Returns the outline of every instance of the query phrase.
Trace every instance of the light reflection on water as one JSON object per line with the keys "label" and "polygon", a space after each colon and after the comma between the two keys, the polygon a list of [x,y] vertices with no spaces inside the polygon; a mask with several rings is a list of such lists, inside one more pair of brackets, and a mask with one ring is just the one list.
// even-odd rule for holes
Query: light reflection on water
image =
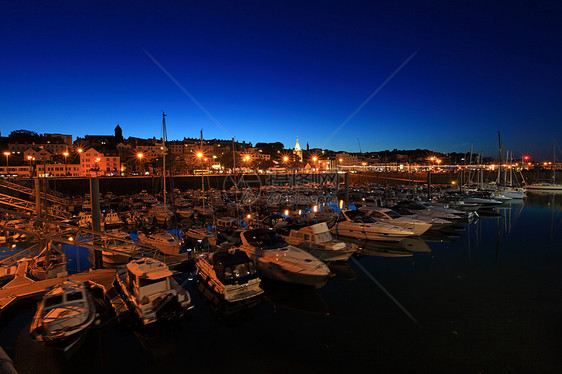
{"label": "light reflection on water", "polygon": [[[562,367],[560,336],[562,329],[562,278],[559,270],[562,265],[562,195],[530,195],[527,200],[510,202],[496,209],[497,215],[484,216],[453,231],[456,237],[435,233],[422,242],[415,240],[410,245],[421,249],[410,257],[396,258],[369,255],[389,245],[367,243],[370,252],[354,258],[420,323],[416,326],[353,261],[330,267],[336,276],[320,289],[305,288],[264,281],[265,296],[259,304],[233,312],[209,303],[193,281],[187,285],[196,305],[187,318],[175,326],[135,333],[130,328],[110,326],[93,331],[80,349],[69,357],[61,357],[30,340],[28,330],[33,311],[29,309],[12,318],[3,319],[0,343],[14,361],[20,373],[70,372],[186,372],[252,371],[263,372],[338,372],[365,369],[392,371],[483,372],[514,371],[560,371]],[[68,245],[69,270],[88,267],[87,252]]]}

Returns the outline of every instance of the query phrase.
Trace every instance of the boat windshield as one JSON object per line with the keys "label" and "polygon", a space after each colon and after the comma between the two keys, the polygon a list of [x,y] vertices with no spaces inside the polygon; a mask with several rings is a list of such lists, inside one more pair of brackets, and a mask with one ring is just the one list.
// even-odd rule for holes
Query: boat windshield
{"label": "boat windshield", "polygon": [[225,284],[232,284],[239,281],[246,282],[248,278],[254,278],[256,273],[255,266],[252,262],[245,263],[235,264],[231,266],[226,266],[224,269],[224,280]]}
{"label": "boat windshield", "polygon": [[249,244],[253,246],[258,247],[263,250],[280,249],[289,245],[283,239],[280,235],[279,235],[272,231],[266,230],[255,230],[250,232],[245,236],[247,239]]}
{"label": "boat windshield", "polygon": [[67,301],[75,301],[82,300],[83,298],[83,293],[80,291],[75,291],[77,292],[73,292],[69,293],[66,295]]}
{"label": "boat windshield", "polygon": [[398,212],[391,210],[388,211],[384,213],[388,214],[387,215],[393,219],[396,219],[401,217],[401,216]]}
{"label": "boat windshield", "polygon": [[316,239],[315,241],[318,243],[323,243],[328,242],[333,240],[333,238],[330,232],[328,231],[324,232],[322,232],[315,235]]}
{"label": "boat windshield", "polygon": [[49,307],[57,305],[62,304],[63,300],[63,295],[54,295],[56,296],[51,296],[45,299],[45,307]]}
{"label": "boat windshield", "polygon": [[350,211],[346,213],[348,217],[351,221],[359,223],[375,223],[376,221],[372,218],[363,214],[362,212],[358,211]]}

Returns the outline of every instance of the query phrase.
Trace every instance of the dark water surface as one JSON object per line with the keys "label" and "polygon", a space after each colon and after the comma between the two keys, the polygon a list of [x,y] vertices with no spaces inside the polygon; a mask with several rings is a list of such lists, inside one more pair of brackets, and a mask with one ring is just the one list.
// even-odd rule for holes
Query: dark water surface
{"label": "dark water surface", "polygon": [[[63,356],[31,340],[28,331],[34,310],[32,306],[13,317],[3,318],[0,343],[13,360],[19,373],[175,373],[262,372],[273,373],[382,371],[387,372],[562,372],[562,194],[550,195],[529,195],[525,201],[507,203],[495,210],[497,214],[480,218],[458,230],[456,237],[435,236],[427,244],[433,251],[403,258],[388,258],[372,256],[353,257],[348,263],[332,267],[337,276],[319,290],[264,281],[265,297],[258,304],[230,314],[204,301],[195,281],[186,274],[179,278],[190,291],[196,306],[182,322],[142,332],[110,322],[106,326],[92,330],[78,350]],[[87,251],[68,246],[69,270],[88,267]],[[400,303],[409,316],[380,288],[378,282]]]}

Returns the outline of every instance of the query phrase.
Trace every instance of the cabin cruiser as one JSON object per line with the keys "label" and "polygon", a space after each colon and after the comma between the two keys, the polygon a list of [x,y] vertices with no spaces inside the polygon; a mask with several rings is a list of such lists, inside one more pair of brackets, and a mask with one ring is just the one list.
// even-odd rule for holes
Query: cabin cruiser
{"label": "cabin cruiser", "polygon": [[177,237],[164,230],[155,232],[149,233],[142,232],[138,234],[138,238],[141,243],[145,244],[150,245],[156,248],[161,252],[168,255],[176,255],[180,253],[181,243],[180,239]]}
{"label": "cabin cruiser", "polygon": [[196,259],[196,263],[197,273],[208,286],[223,299],[228,302],[237,302],[252,298],[260,295],[264,292],[259,286],[261,281],[257,274],[255,266],[251,259],[244,252],[237,250],[219,251],[211,253],[206,253],[199,255]]}
{"label": "cabin cruiser", "polygon": [[114,230],[106,232],[106,234],[101,237],[102,246],[109,250],[102,251],[102,259],[105,264],[126,264],[129,260],[139,249],[138,245],[134,242],[129,233],[115,228]]}
{"label": "cabin cruiser", "polygon": [[392,207],[393,210],[397,210],[396,208],[398,207],[407,209],[413,213],[417,215],[425,215],[450,221],[455,221],[460,219],[466,216],[468,214],[465,212],[450,208],[445,206],[445,204],[439,204],[431,203],[423,204],[419,202],[411,200],[405,200]]}
{"label": "cabin cruiser", "polygon": [[320,286],[331,274],[329,269],[324,263],[308,253],[294,246],[290,245],[272,230],[262,229],[255,229],[253,230],[243,231],[240,235],[242,244],[238,249],[244,251],[254,262],[259,273],[265,277],[276,280],[299,284],[315,286]]}
{"label": "cabin cruiser", "polygon": [[38,307],[31,324],[30,331],[31,337],[35,340],[61,349],[66,351],[78,342],[95,320],[96,316],[96,304],[89,290],[83,281],[66,281],[52,287],[44,296]]}
{"label": "cabin cruiser", "polygon": [[63,249],[55,244],[51,241],[49,241],[41,252],[37,256],[33,257],[29,263],[28,271],[35,279],[42,280],[66,276],[68,274],[66,268],[67,257]]}
{"label": "cabin cruiser", "polygon": [[116,276],[116,282],[127,303],[129,309],[139,317],[143,325],[151,324],[159,320],[175,318],[183,316],[187,310],[193,308],[190,295],[184,288],[175,281],[170,270],[163,262],[150,258],[141,258],[128,263],[125,268],[118,270]]}
{"label": "cabin cruiser", "polygon": [[503,195],[511,199],[523,199],[525,198],[526,188],[522,187],[509,186],[505,186],[502,191]]}
{"label": "cabin cruiser", "polygon": [[359,248],[356,245],[348,244],[344,242],[334,239],[326,223],[322,222],[298,229],[291,229],[286,237],[282,235],[286,242],[308,252],[317,258],[325,262],[338,261],[347,261],[352,254]]}
{"label": "cabin cruiser", "polygon": [[[414,210],[412,211],[407,209],[400,206],[394,206],[391,210],[395,211],[402,216],[410,217],[417,220],[427,223],[431,225],[430,230],[437,230],[442,229],[453,224],[453,222],[442,218],[438,218],[433,216],[429,214],[417,214],[418,211]],[[455,220],[458,220],[459,216],[455,216]]]}
{"label": "cabin cruiser", "polygon": [[415,235],[413,231],[394,225],[383,222],[378,222],[361,211],[357,210],[346,210],[341,212],[337,220],[330,230],[333,234],[369,240],[392,241],[399,241],[406,237]]}
{"label": "cabin cruiser", "polygon": [[360,207],[359,210],[365,212],[369,216],[373,218],[377,221],[384,222],[401,227],[413,231],[416,236],[422,235],[422,234],[432,227],[431,223],[424,222],[415,218],[401,215],[395,211],[389,208],[368,206]]}

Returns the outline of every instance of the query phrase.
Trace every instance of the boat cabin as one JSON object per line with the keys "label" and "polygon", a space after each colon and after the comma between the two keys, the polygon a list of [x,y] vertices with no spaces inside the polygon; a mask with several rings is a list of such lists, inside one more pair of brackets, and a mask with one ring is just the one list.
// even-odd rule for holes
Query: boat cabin
{"label": "boat cabin", "polygon": [[263,250],[278,249],[282,249],[288,245],[282,237],[274,231],[265,229],[255,229],[253,230],[249,230],[242,233],[243,239],[246,243],[253,247]]}
{"label": "boat cabin", "polygon": [[170,289],[170,283],[168,277],[172,275],[172,273],[166,265],[160,261],[148,258],[144,258],[132,261],[127,264],[127,277],[129,290],[139,302],[145,297],[149,298],[152,295],[162,293]]}
{"label": "boat cabin", "polygon": [[240,251],[231,252],[226,251],[212,253],[211,261],[216,275],[219,281],[226,285],[246,283],[252,279],[258,278],[254,264],[244,252]]}
{"label": "boat cabin", "polygon": [[301,228],[300,230],[291,230],[289,236],[293,238],[299,239],[303,241],[316,243],[319,244],[328,242],[333,241],[332,235],[327,226],[326,222],[322,222],[317,224]]}
{"label": "boat cabin", "polygon": [[85,306],[88,301],[85,287],[83,282],[78,281],[74,282],[68,281],[54,287],[49,293],[45,295],[43,302],[43,324],[51,330],[62,328],[66,325],[68,325],[70,320],[76,319],[75,323],[81,322],[82,308],[77,307],[77,305]]}

